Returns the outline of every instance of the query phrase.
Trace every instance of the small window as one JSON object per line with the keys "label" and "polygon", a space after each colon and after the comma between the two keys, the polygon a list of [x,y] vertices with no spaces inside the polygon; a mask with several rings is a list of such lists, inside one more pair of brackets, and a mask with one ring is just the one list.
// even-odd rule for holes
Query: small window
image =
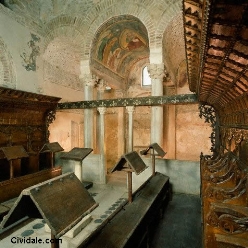
{"label": "small window", "polygon": [[148,72],[147,66],[145,66],[142,71],[142,86],[147,86],[151,85],[151,79]]}

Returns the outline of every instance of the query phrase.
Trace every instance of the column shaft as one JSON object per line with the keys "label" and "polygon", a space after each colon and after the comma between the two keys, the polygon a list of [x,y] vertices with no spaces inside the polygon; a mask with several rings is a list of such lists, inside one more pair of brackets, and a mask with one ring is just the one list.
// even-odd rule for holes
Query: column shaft
{"label": "column shaft", "polygon": [[128,152],[134,151],[133,150],[133,118],[134,106],[127,106],[126,108],[128,112]]}
{"label": "column shaft", "polygon": [[100,122],[99,145],[99,149],[101,158],[100,171],[99,170],[100,175],[100,179],[101,183],[107,184],[106,183],[106,173],[107,173],[106,169],[105,152],[105,120],[104,120],[106,109],[105,107],[100,107],[96,109],[99,111],[100,115]]}
{"label": "column shaft", "polygon": [[[151,143],[157,143],[161,146],[163,146],[163,106],[153,106],[151,109]],[[162,96],[163,94],[163,83],[164,69],[164,65],[162,64],[150,64],[148,67],[148,71],[150,75],[152,83],[152,96]]]}

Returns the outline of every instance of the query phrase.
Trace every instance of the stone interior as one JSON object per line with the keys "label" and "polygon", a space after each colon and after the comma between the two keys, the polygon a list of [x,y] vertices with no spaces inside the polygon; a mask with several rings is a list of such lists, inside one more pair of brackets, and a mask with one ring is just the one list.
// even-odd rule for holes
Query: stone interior
{"label": "stone interior", "polygon": [[[200,195],[201,176],[199,164],[201,155],[205,154],[213,158],[222,157],[224,151],[234,152],[247,167],[247,152],[238,149],[246,147],[248,120],[247,116],[248,58],[248,5],[246,1],[162,0],[151,1],[147,0],[74,0],[1,0],[0,5],[0,86],[13,89],[61,98],[60,103],[65,109],[58,108],[54,120],[49,126],[49,142],[59,142],[66,153],[75,147],[92,147],[94,152],[83,162],[83,178],[92,180],[97,184],[105,184],[110,177],[109,172],[122,155],[133,150],[139,152],[150,144],[156,142],[166,151],[166,157],[157,159],[158,165],[157,170],[170,176],[174,192]],[[150,101],[146,106],[139,104],[139,98],[152,96],[179,97],[185,94],[195,94],[198,101],[178,103],[176,99],[172,104],[162,104],[154,107]],[[111,106],[92,107],[88,109],[78,108],[73,102],[101,100],[114,99]],[[64,171],[73,171],[76,163],[63,161],[60,157],[63,152],[56,154],[55,166],[61,165]],[[136,98],[136,106],[125,106],[117,107],[114,100],[122,98]],[[142,86],[142,68],[146,65],[153,83],[149,86]],[[151,163],[148,155],[147,164]]]}

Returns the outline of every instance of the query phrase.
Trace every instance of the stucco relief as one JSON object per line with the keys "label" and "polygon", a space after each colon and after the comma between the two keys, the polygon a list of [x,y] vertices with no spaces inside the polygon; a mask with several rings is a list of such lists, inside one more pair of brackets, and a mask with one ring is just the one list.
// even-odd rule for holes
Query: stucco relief
{"label": "stucco relief", "polygon": [[40,48],[36,43],[40,41],[40,38],[34,34],[31,33],[31,39],[27,44],[29,48],[29,50],[27,53],[26,51],[24,52],[20,55],[23,60],[23,65],[27,71],[36,71],[37,68],[36,63],[36,59],[40,54]]}
{"label": "stucco relief", "polygon": [[0,36],[0,84],[5,87],[14,88],[15,88],[16,84],[16,78],[14,69],[13,64],[13,60],[4,42]]}

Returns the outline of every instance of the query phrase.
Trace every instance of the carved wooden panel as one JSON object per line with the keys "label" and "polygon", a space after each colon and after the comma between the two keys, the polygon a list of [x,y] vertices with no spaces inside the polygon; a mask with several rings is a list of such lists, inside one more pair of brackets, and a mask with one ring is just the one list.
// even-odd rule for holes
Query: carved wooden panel
{"label": "carved wooden panel", "polygon": [[[225,152],[221,153],[215,159],[207,156],[201,156],[201,177],[202,183],[201,188],[202,198],[204,247],[206,248],[235,247],[235,245],[239,243],[239,247],[248,247],[244,245],[248,243],[248,225],[247,221],[248,217],[248,191],[247,193],[248,185],[248,166],[242,162],[240,160],[238,156],[239,152],[233,153],[235,152],[225,150]],[[224,238],[228,233],[228,239]]]}
{"label": "carved wooden panel", "polygon": [[[16,176],[19,176],[35,172],[39,170],[39,152],[42,147],[48,140],[49,135],[48,128],[49,125],[55,117],[55,109],[60,98],[47,96],[43,95],[0,87],[0,147],[18,146],[22,145],[27,152],[29,156],[28,158],[22,158],[18,165],[14,165],[16,168]],[[9,179],[9,169],[6,159],[0,159],[0,180],[5,180]]]}

